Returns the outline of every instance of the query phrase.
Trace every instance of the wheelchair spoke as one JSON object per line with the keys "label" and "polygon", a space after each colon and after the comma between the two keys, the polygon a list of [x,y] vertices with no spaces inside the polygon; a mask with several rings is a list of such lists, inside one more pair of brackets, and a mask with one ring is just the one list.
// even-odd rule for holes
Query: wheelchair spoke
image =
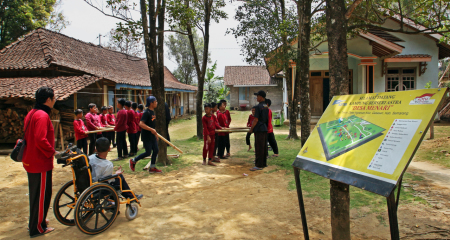
{"label": "wheelchair spoke", "polygon": [[115,209],[117,207],[113,206],[109,206],[111,207],[106,207],[100,208],[103,210]]}
{"label": "wheelchair spoke", "polygon": [[100,212],[102,216],[106,221],[107,223],[109,220],[105,215],[103,212]]}
{"label": "wheelchair spoke", "polygon": [[69,202],[71,203],[62,204],[64,205],[59,205],[59,208],[65,207],[70,204],[73,204],[75,202]]}
{"label": "wheelchair spoke", "polygon": [[62,193],[68,197],[73,201],[76,199],[65,192]]}
{"label": "wheelchair spoke", "polygon": [[[87,223],[90,219],[91,219],[94,214],[92,214],[94,213],[90,214],[90,216],[84,221],[86,225]],[[83,215],[83,217],[84,217],[84,216]]]}
{"label": "wheelchair spoke", "polygon": [[81,209],[80,212],[90,211],[94,211],[94,209]]}
{"label": "wheelchair spoke", "polygon": [[97,229],[98,221],[98,213],[96,213],[96,220],[95,225],[95,229]]}
{"label": "wheelchair spoke", "polygon": [[67,213],[64,218],[67,219],[67,217],[71,212],[73,209],[71,207],[70,209]]}

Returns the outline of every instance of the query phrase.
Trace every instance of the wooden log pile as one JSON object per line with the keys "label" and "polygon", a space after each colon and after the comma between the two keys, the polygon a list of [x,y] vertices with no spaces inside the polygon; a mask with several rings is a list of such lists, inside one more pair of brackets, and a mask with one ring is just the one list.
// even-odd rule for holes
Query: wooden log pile
{"label": "wooden log pile", "polygon": [[[34,106],[34,102],[20,99],[11,99],[0,103],[0,143],[15,143],[18,139],[23,138],[24,120],[28,112],[32,110]],[[60,146],[60,129],[62,129],[64,140],[73,139],[74,137],[73,123],[74,115],[72,111],[65,109],[61,111],[57,109],[53,108],[50,118],[54,127],[55,137],[57,140],[56,144]]]}
{"label": "wooden log pile", "polygon": [[26,104],[26,101],[18,101],[10,102],[12,101],[7,101],[2,104],[2,109],[0,109],[0,143],[15,143],[18,139],[23,137],[24,120],[28,112],[32,109],[32,105]]}

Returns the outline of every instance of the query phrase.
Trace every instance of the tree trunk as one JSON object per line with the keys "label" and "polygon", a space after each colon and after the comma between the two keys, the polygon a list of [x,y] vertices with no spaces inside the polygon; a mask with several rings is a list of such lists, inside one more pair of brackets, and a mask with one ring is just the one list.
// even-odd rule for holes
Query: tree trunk
{"label": "tree trunk", "polygon": [[[337,95],[345,95],[349,93],[348,65],[347,46],[347,25],[348,23],[345,17],[346,11],[345,0],[326,0],[326,24],[328,41],[329,61],[330,91],[330,100]],[[333,240],[350,239],[350,220],[349,201],[350,197],[349,192],[349,185],[331,180],[330,181],[330,192],[331,214],[332,238]]]}
{"label": "tree trunk", "polygon": [[326,18],[327,30],[329,58],[330,91],[330,101],[334,95],[345,95],[349,93],[349,79],[347,47],[347,25],[348,23],[345,17],[346,12],[345,1],[343,0],[326,0]]}
{"label": "tree trunk", "polygon": [[[198,80],[198,89],[196,103],[196,111],[197,133],[197,139],[203,139],[202,115],[203,113],[203,101],[204,79],[208,60],[209,38],[209,33],[211,13],[212,5],[214,0],[203,0],[204,5],[205,9],[204,22],[204,36],[203,34],[204,42],[204,46],[202,64],[201,70],[198,59],[193,37],[191,24],[187,24],[188,37],[194,60],[194,64],[196,69]],[[185,0],[185,3],[189,9],[189,0]]]}
{"label": "tree trunk", "polygon": [[301,126],[301,145],[303,146],[308,138],[311,132],[311,128],[310,124],[311,118],[310,97],[309,78],[309,48],[310,44],[311,22],[311,15],[312,17],[311,8],[312,0],[306,0],[299,2],[297,7],[299,16],[299,35],[298,37],[299,41],[297,62],[296,85],[298,84],[299,88],[299,94],[301,105],[300,104]]}
{"label": "tree trunk", "polygon": [[[161,8],[156,17],[155,12],[157,7],[154,0],[149,0],[148,11],[148,18],[147,15],[146,0],[140,0],[141,8],[141,13],[145,47],[148,67],[149,74],[154,96],[155,96],[158,102],[157,108],[155,109],[156,119],[156,131],[163,136],[167,136],[165,114],[165,102],[164,79],[164,57],[163,47],[165,6],[165,1],[163,0]],[[158,162],[166,165],[171,163],[167,156],[167,145],[160,140],[159,147]],[[148,19],[150,19],[150,23],[148,26]],[[158,21],[158,27],[155,25]]]}

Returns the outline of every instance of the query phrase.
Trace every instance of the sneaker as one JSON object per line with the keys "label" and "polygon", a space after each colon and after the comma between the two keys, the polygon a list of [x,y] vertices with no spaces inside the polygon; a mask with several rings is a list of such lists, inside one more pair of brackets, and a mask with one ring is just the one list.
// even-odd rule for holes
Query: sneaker
{"label": "sneaker", "polygon": [[134,172],[135,171],[135,167],[136,163],[134,162],[134,158],[133,158],[129,160],[129,165],[130,169]]}
{"label": "sneaker", "polygon": [[162,171],[156,168],[151,168],[150,170],[149,168],[149,173],[162,173]]}

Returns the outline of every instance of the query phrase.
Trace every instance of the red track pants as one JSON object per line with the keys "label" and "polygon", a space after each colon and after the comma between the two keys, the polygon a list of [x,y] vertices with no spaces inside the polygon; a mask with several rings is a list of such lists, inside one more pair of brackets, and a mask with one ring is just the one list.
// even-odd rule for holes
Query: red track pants
{"label": "red track pants", "polygon": [[211,135],[209,136],[211,140],[209,144],[208,144],[207,140],[207,136],[204,136],[204,140],[203,155],[203,159],[207,159],[206,158],[208,154],[208,159],[213,159],[214,155],[215,145],[215,135]]}

